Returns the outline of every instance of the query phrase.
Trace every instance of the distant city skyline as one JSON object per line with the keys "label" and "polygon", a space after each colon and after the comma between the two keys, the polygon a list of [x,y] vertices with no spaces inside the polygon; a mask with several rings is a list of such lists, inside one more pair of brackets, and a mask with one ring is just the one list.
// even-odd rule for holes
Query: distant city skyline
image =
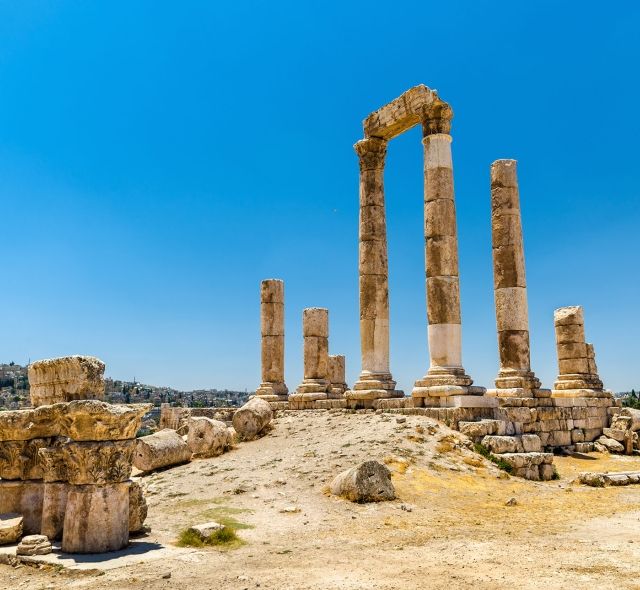
{"label": "distant city skyline", "polygon": [[[3,213],[2,361],[16,363],[69,354],[93,354],[107,363],[106,376],[179,389],[255,389],[260,381],[259,284],[265,277],[285,280],[286,382],[291,391],[302,381],[302,308],[329,307],[331,353],[347,355],[347,381],[353,384],[360,370],[358,311],[358,160],[351,146],[362,137],[362,119],[419,82],[436,89],[453,108],[452,143],[458,225],[464,368],[478,385],[492,386],[498,367],[491,254],[489,165],[498,158],[517,158],[525,245],[533,370],[549,388],[557,373],[553,321],[555,307],[584,305],[587,340],[594,344],[600,375],[607,387],[617,392],[639,388],[638,228],[640,224],[640,170],[637,161],[640,116],[637,109],[639,48],[635,27],[640,5],[622,1],[611,11],[592,1],[579,4],[493,2],[411,3],[398,12],[370,2],[326,3],[319,7],[292,2],[224,4],[195,1],[179,9],[171,2],[45,3],[28,0],[0,5],[0,201]],[[385,176],[390,280],[391,372],[406,394],[428,368],[424,271],[421,137],[417,128],[390,143]]]}

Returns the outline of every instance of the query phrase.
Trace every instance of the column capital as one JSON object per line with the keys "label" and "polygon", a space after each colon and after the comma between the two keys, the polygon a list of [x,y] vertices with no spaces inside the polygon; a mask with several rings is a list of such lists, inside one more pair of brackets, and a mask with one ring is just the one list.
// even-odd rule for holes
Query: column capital
{"label": "column capital", "polygon": [[434,105],[426,111],[422,122],[423,132],[423,137],[435,134],[450,134],[451,128],[451,121],[453,117],[453,112],[451,108],[448,104],[440,102]]}
{"label": "column capital", "polygon": [[354,146],[354,148],[359,158],[360,166],[361,170],[379,169],[384,167],[385,159],[387,151],[387,141],[383,139],[374,137],[370,138],[365,138],[357,142]]}

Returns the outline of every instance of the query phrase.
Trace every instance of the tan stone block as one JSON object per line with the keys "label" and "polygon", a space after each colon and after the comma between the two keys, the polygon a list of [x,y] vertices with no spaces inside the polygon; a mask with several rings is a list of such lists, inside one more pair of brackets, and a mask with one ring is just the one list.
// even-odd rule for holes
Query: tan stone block
{"label": "tan stone block", "polygon": [[362,359],[363,370],[367,370],[375,372],[389,372],[389,322],[388,316],[375,319],[360,319],[360,328]]}
{"label": "tan stone block", "polygon": [[261,334],[264,336],[284,336],[284,304],[280,303],[262,303],[261,308]]}
{"label": "tan stone block", "polygon": [[389,307],[388,296],[388,280],[386,275],[361,275],[359,280],[360,288],[360,319],[371,319],[388,320],[388,311]]}
{"label": "tan stone block", "polygon": [[60,435],[69,437],[75,441],[113,441],[133,439],[140,427],[142,418],[151,408],[151,404],[110,404],[96,400],[77,400],[62,404],[55,404],[59,406]]}
{"label": "tan stone block", "polygon": [[451,167],[438,167],[436,168],[427,168],[425,171],[425,202],[428,202],[440,199],[452,199],[454,194],[454,188],[453,171]]}
{"label": "tan stone block", "polygon": [[191,451],[183,438],[174,431],[169,429],[165,429],[153,434],[136,439],[136,444],[133,463],[137,469],[147,472],[164,467],[188,462],[191,458]]}
{"label": "tan stone block", "polygon": [[513,214],[519,215],[520,209],[518,187],[511,187],[491,186],[491,203],[492,213]]}
{"label": "tan stone block", "polygon": [[566,343],[557,343],[557,353],[560,360],[579,358],[587,358],[587,345],[583,342],[566,342]]}
{"label": "tan stone block", "polygon": [[383,168],[377,169],[361,171],[360,180],[359,198],[361,207],[370,206],[375,206],[384,207],[385,202],[384,187]]}
{"label": "tan stone block", "polygon": [[324,308],[307,308],[303,310],[303,336],[306,337],[310,336],[319,337],[328,337],[328,309]]}
{"label": "tan stone block", "polygon": [[219,456],[232,447],[232,440],[225,423],[205,417],[192,417],[189,421],[189,429],[187,437],[187,443],[193,455],[197,457],[210,457]]}
{"label": "tan stone block", "polygon": [[501,368],[526,369],[530,369],[530,358],[529,331],[502,331],[498,332],[498,341],[500,364]]}
{"label": "tan stone block", "polygon": [[459,284],[458,277],[427,277],[427,302],[428,320],[429,324],[461,324],[460,307]]}
{"label": "tan stone block", "polygon": [[424,164],[425,170],[443,168],[452,168],[451,144],[452,138],[449,134],[441,133],[429,135],[423,139],[424,151]]}
{"label": "tan stone block", "polygon": [[62,550],[67,553],[102,553],[122,549],[128,545],[129,535],[129,483],[113,483],[115,484],[72,486],[68,492],[62,542]]}
{"label": "tan stone block", "polygon": [[325,337],[309,336],[305,336],[303,345],[304,359],[304,379],[319,379],[328,380],[328,339]]}
{"label": "tan stone block", "polygon": [[361,241],[359,245],[359,268],[368,274],[381,275],[387,275],[388,271],[388,261],[386,247],[386,243],[371,241]]}
{"label": "tan stone block", "polygon": [[266,383],[272,382],[277,383],[284,381],[284,340],[283,336],[262,336],[261,358],[262,376],[262,381]]}
{"label": "tan stone block", "polygon": [[64,523],[68,491],[72,486],[65,482],[49,482],[44,484],[41,533],[46,536],[52,541],[61,539]]}
{"label": "tan stone block", "polygon": [[132,467],[133,455],[136,443],[134,439],[125,441],[69,442],[53,447],[44,448],[39,451],[44,467],[44,478],[45,482],[66,481],[74,485],[114,483],[125,481],[129,478]]}
{"label": "tan stone block", "polygon": [[431,367],[461,367],[461,325],[459,324],[430,324],[428,327],[428,340]]}
{"label": "tan stone block", "polygon": [[266,279],[261,282],[261,303],[284,303],[284,282],[279,279]]}
{"label": "tan stone block", "polygon": [[495,289],[510,287],[526,287],[526,281],[524,259],[524,254],[521,244],[514,244],[510,245],[498,246],[493,249],[494,275],[494,285]]}
{"label": "tan stone block", "polygon": [[359,159],[361,171],[380,169],[384,167],[384,163],[387,151],[387,141],[378,138],[368,137],[357,142],[354,147]]}
{"label": "tan stone block", "polygon": [[23,530],[24,534],[35,534],[39,533],[41,528],[44,485],[42,481],[6,481],[2,480],[0,483],[0,514],[13,513],[17,513],[23,516]]}
{"label": "tan stone block", "polygon": [[426,238],[426,277],[449,276],[458,276],[458,256],[457,237],[453,236],[439,236]]}
{"label": "tan stone block", "polygon": [[495,293],[496,316],[498,331],[528,331],[528,313],[527,292],[525,287],[508,287],[496,289]]}
{"label": "tan stone block", "polygon": [[565,307],[559,308],[554,311],[554,326],[569,325],[584,325],[584,317],[583,308],[580,306],[569,306]]}
{"label": "tan stone block", "polygon": [[148,511],[147,503],[144,497],[141,485],[136,481],[131,481],[129,488],[129,533],[135,533],[143,530]]}
{"label": "tan stone block", "polygon": [[34,439],[26,441],[10,441],[0,442],[0,478],[7,480],[17,480],[42,479],[43,475],[43,470],[41,461],[38,452],[39,449],[51,445],[54,439],[50,438],[44,439]]}
{"label": "tan stone block", "polygon": [[522,232],[521,221],[519,213],[515,214],[506,213],[502,211],[493,212],[491,217],[492,223],[492,249],[501,246],[522,244]]}
{"label": "tan stone block", "polygon": [[425,235],[427,238],[445,236],[456,237],[456,217],[454,201],[450,199],[446,199],[430,200],[425,203]]}
{"label": "tan stone block", "polygon": [[104,395],[104,374],[105,366],[103,362],[95,357],[76,355],[72,356],[36,361],[30,365],[28,371],[31,401],[33,406],[47,405],[74,400],[95,399],[102,399]]}
{"label": "tan stone block", "polygon": [[498,159],[491,164],[490,171],[491,185],[498,187],[513,187],[517,188],[518,184],[517,175],[517,161],[513,159]]}
{"label": "tan stone block", "polygon": [[381,248],[386,252],[386,228],[385,207],[378,205],[367,205],[360,207],[359,218],[359,239],[361,243],[369,241],[382,242]]}
{"label": "tan stone block", "polygon": [[17,513],[8,513],[4,514],[0,514],[0,545],[12,544],[17,542],[23,536],[23,516]]}
{"label": "tan stone block", "polygon": [[555,328],[556,340],[557,344],[576,343],[584,343],[585,339],[584,326],[580,324],[575,324],[571,325],[556,325]]}
{"label": "tan stone block", "polygon": [[563,359],[559,360],[559,373],[564,375],[567,374],[581,374],[579,373],[587,374],[589,369],[588,363],[588,359],[584,358],[573,358],[571,359]]}

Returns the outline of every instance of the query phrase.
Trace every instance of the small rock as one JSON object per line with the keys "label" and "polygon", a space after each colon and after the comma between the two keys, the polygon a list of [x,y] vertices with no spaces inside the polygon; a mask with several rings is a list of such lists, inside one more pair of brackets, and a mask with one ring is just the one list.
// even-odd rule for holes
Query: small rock
{"label": "small rock", "polygon": [[406,417],[401,416],[396,418],[396,421],[398,424],[402,424],[406,423],[407,420]]}
{"label": "small rock", "polygon": [[226,527],[218,522],[210,522],[198,525],[194,525],[188,529],[191,531],[197,533],[201,540],[205,540],[211,537],[215,533],[224,529]]}
{"label": "small rock", "polygon": [[280,510],[281,513],[297,513],[301,512],[301,509],[297,506],[287,506]]}
{"label": "small rock", "polygon": [[518,505],[518,504],[517,500],[513,497],[512,496],[505,504],[505,506],[514,506]]}
{"label": "small rock", "polygon": [[171,572],[167,572],[162,575],[162,579],[170,579],[171,577]]}

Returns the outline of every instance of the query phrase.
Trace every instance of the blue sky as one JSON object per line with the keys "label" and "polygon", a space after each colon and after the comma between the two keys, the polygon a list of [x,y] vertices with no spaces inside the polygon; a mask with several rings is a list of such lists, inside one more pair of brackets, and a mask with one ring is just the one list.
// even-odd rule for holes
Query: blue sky
{"label": "blue sky", "polygon": [[[259,283],[262,278],[279,277],[286,281],[286,379],[291,390],[302,378],[302,307],[323,306],[330,308],[330,351],[347,355],[348,382],[356,380],[359,370],[357,263],[358,165],[351,145],[362,136],[361,121],[369,113],[419,82],[436,89],[454,108],[453,149],[459,234],[464,366],[479,385],[491,386],[498,368],[491,263],[489,165],[496,158],[518,159],[528,280],[533,368],[549,387],[557,374],[552,311],[562,305],[584,304],[587,336],[595,345],[601,377],[615,391],[640,386],[638,276],[640,209],[638,78],[640,7],[636,2],[407,2],[400,4],[370,2],[90,2],[0,1],[0,202],[2,206],[2,273],[0,361],[19,361],[78,353],[102,357],[111,376],[183,388],[208,387],[251,389],[259,383]],[[416,128],[390,144],[386,176],[390,271],[391,371],[406,392],[427,369],[422,202],[422,149]]]}

